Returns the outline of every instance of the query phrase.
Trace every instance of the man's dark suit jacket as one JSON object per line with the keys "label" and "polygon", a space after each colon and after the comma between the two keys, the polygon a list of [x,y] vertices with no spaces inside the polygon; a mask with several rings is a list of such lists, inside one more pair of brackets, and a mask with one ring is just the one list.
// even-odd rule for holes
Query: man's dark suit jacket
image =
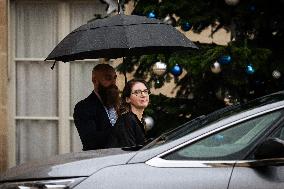
{"label": "man's dark suit jacket", "polygon": [[106,148],[107,142],[111,128],[112,127],[105,109],[102,103],[93,91],[89,96],[75,105],[73,117],[74,117],[74,121],[83,145],[83,151],[90,150],[101,149]]}

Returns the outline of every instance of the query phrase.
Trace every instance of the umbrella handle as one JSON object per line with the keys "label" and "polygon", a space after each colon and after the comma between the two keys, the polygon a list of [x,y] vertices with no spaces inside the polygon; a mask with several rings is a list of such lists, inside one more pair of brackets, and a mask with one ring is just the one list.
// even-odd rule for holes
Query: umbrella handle
{"label": "umbrella handle", "polygon": [[117,0],[118,6],[118,14],[120,14],[120,0]]}
{"label": "umbrella handle", "polygon": [[[127,82],[127,74],[126,76],[127,72],[126,74],[126,69],[124,69],[123,72],[125,83],[126,86]],[[126,63],[125,62],[125,58],[123,56],[123,60],[122,64]]]}

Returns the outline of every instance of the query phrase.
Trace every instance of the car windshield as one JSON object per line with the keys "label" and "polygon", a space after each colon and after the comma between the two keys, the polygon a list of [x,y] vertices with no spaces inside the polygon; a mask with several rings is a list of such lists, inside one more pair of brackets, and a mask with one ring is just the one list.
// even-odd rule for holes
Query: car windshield
{"label": "car windshield", "polygon": [[172,130],[161,135],[143,148],[142,149],[142,150],[147,149],[158,146],[165,143],[172,141],[187,135],[192,132],[205,127],[215,122],[217,122],[223,119],[239,113],[259,107],[265,105],[274,103],[280,101],[284,100],[284,96],[283,92],[279,92],[271,95],[266,96],[256,99],[244,104],[240,104],[232,106],[229,106],[213,112],[207,115],[203,115],[192,120]]}

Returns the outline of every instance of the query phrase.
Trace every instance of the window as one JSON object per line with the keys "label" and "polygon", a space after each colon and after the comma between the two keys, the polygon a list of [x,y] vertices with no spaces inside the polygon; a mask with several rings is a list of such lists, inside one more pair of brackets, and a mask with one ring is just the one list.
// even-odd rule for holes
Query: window
{"label": "window", "polygon": [[11,8],[11,37],[11,53],[13,57],[11,61],[12,75],[12,79],[10,83],[14,100],[14,121],[12,125],[15,133],[13,133],[15,143],[12,152],[14,159],[12,158],[10,164],[13,165],[36,159],[40,159],[57,154],[75,151],[80,151],[82,148],[78,134],[73,122],[73,110],[75,103],[89,95],[93,87],[91,80],[91,71],[93,66],[98,63],[98,60],[74,62],[65,64],[61,63],[56,64],[54,70],[49,69],[53,63],[43,61],[60,40],[73,30],[79,26],[94,18],[94,14],[100,14],[105,17],[106,11],[106,4],[102,4],[99,0],[86,1],[80,0],[73,1],[59,0],[39,0],[35,1],[11,0],[10,4]]}
{"label": "window", "polygon": [[281,127],[277,129],[275,133],[272,133],[274,134],[270,137],[280,138],[278,139],[284,140],[284,126],[282,125]]}
{"label": "window", "polygon": [[162,158],[169,160],[236,160],[243,159],[248,151],[249,147],[253,145],[257,141],[259,137],[263,136],[266,130],[273,125],[276,121],[280,119],[282,115],[282,111],[278,111],[260,116],[243,122],[235,125],[232,127],[209,136],[198,141],[174,152]]}

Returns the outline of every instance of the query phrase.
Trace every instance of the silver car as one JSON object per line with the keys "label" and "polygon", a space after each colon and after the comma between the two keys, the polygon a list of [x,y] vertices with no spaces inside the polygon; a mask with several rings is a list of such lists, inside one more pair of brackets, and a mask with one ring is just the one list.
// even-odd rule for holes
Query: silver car
{"label": "silver car", "polygon": [[175,188],[184,189],[284,189],[284,92],[279,92],[255,100],[248,103],[228,107],[204,116],[199,117],[175,129],[160,136],[138,151],[132,151],[136,147],[125,149],[108,149],[67,154],[56,156],[44,162],[40,161],[27,163],[10,169],[0,177],[0,189],[35,189],[46,188],[107,189],[171,189]]}

